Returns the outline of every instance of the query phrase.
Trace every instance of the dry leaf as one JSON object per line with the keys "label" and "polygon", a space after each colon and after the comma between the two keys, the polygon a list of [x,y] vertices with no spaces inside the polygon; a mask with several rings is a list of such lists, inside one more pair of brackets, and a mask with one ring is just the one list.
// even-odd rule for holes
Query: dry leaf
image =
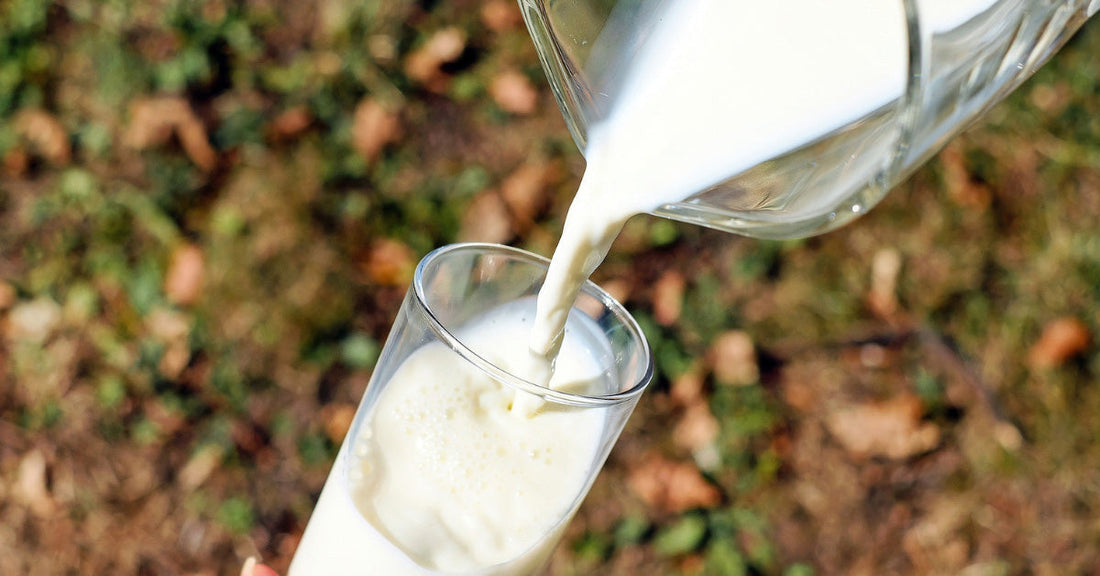
{"label": "dry leaf", "polygon": [[514,70],[507,70],[497,75],[491,82],[489,88],[490,95],[494,101],[503,111],[518,115],[527,115],[533,113],[536,109],[538,101],[538,92],[532,82],[523,74]]}
{"label": "dry leaf", "polygon": [[784,402],[796,410],[804,414],[808,414],[814,411],[818,404],[818,398],[816,393],[812,386],[804,382],[791,379],[785,379],[781,392]]}
{"label": "dry leaf", "polygon": [[747,385],[756,382],[759,378],[759,369],[757,363],[754,345],[751,338],[747,333],[740,331],[728,331],[717,337],[711,346],[708,355],[716,380],[720,383],[734,385]]}
{"label": "dry leaf", "polygon": [[673,440],[678,447],[694,452],[708,448],[716,440],[720,430],[719,424],[706,402],[701,399],[688,406],[681,416],[673,430]]}
{"label": "dry leaf", "polygon": [[512,228],[510,215],[504,202],[496,191],[488,190],[477,195],[467,206],[464,213],[458,239],[465,242],[474,241],[496,243],[504,243],[513,237],[514,233]]}
{"label": "dry leaf", "polygon": [[175,304],[188,305],[195,303],[201,295],[205,268],[203,251],[198,247],[191,244],[184,244],[177,247],[173,252],[164,283],[164,289],[167,299]]}
{"label": "dry leaf", "polygon": [[932,449],[940,442],[940,431],[935,424],[921,422],[923,408],[919,398],[912,394],[905,394],[886,401],[869,403],[838,410],[829,415],[826,421],[826,428],[851,455],[861,458],[878,456],[894,459],[903,459]]}
{"label": "dry leaf", "polygon": [[1081,321],[1074,317],[1067,316],[1056,319],[1047,323],[1038,341],[1029,349],[1028,362],[1033,369],[1047,369],[1059,366],[1087,349],[1091,339],[1087,326]]}
{"label": "dry leaf", "polygon": [[145,321],[146,326],[152,336],[164,344],[165,348],[158,363],[158,369],[162,376],[171,380],[177,379],[191,360],[191,351],[189,343],[191,328],[189,317],[183,313],[165,308],[157,308],[150,312]]}
{"label": "dry leaf", "polygon": [[718,489],[707,481],[696,467],[689,463],[677,462],[654,453],[649,455],[629,473],[628,482],[631,489],[650,507],[672,513],[679,513],[696,508],[708,508],[716,506],[721,502],[722,496]]}
{"label": "dry leaf", "polygon": [[10,284],[1,280],[0,281],[0,311],[8,309],[16,303],[17,299],[17,293],[15,288]]}
{"label": "dry leaf", "polygon": [[958,146],[949,146],[940,154],[940,162],[943,169],[944,186],[951,198],[958,204],[962,206],[977,208],[986,208],[992,200],[992,194],[988,186],[973,179],[966,165],[964,153]]}
{"label": "dry leaf", "polygon": [[206,444],[195,452],[180,471],[177,477],[181,487],[186,492],[190,492],[202,485],[221,463],[224,456],[224,451],[220,446],[213,444]]}
{"label": "dry leaf", "polygon": [[894,316],[898,309],[897,288],[897,280],[901,267],[902,261],[900,253],[894,248],[885,248],[877,251],[874,255],[872,261],[872,274],[870,291],[867,298],[868,304],[872,312],[881,317],[888,318]]}
{"label": "dry leaf", "polygon": [[442,91],[446,85],[447,76],[442,70],[442,66],[457,59],[465,51],[466,41],[466,35],[460,28],[451,27],[435,32],[429,40],[406,57],[404,67],[406,75],[412,80],[434,91]]}
{"label": "dry leaf", "polygon": [[283,141],[295,138],[307,130],[312,124],[314,119],[312,114],[306,106],[300,105],[288,109],[277,115],[269,124],[268,133],[273,140]]}
{"label": "dry leaf", "polygon": [[551,171],[548,165],[544,163],[525,163],[507,177],[501,184],[501,194],[516,223],[517,233],[521,234],[532,226],[537,215],[547,202],[544,192]]}
{"label": "dry leaf", "polygon": [[58,165],[67,165],[71,159],[71,147],[68,134],[64,127],[59,120],[47,111],[37,108],[27,108],[17,113],[13,121],[13,125],[16,133],[31,144],[34,150],[51,163]]}
{"label": "dry leaf", "polygon": [[416,263],[415,255],[412,249],[400,241],[389,239],[382,239],[375,242],[371,248],[366,261],[362,267],[370,281],[377,284],[387,286],[401,286],[409,284],[412,279]]}
{"label": "dry leaf", "polygon": [[185,99],[178,97],[158,97],[137,99],[130,107],[130,123],[123,137],[124,144],[136,150],[143,150],[166,144],[174,134],[187,155],[196,166],[205,171],[210,171],[215,167],[217,159],[216,152],[210,144],[204,126]]}
{"label": "dry leaf", "polygon": [[47,460],[40,450],[34,449],[27,453],[20,462],[18,470],[17,482],[15,486],[14,495],[36,515],[42,517],[51,515],[55,509],[55,503],[49,493],[47,485]]}
{"label": "dry leaf", "polygon": [[676,405],[684,407],[690,406],[702,401],[704,396],[705,375],[703,371],[696,366],[694,366],[673,379],[670,386],[670,397]]}
{"label": "dry leaf", "polygon": [[355,405],[344,403],[333,403],[324,406],[320,412],[323,427],[326,435],[333,443],[338,444],[342,443],[351,426],[356,410]]}
{"label": "dry leaf", "polygon": [[401,137],[402,129],[399,115],[388,110],[383,105],[376,101],[368,98],[361,101],[355,109],[352,128],[352,145],[362,158],[369,162],[373,161],[388,144],[395,142]]}
{"label": "dry leaf", "polygon": [[681,316],[683,299],[686,283],[684,276],[678,272],[669,270],[663,273],[654,286],[653,302],[654,316],[658,324],[668,326],[677,322]]}
{"label": "dry leaf", "polygon": [[15,305],[8,313],[7,332],[8,338],[15,340],[25,340],[38,343],[45,342],[52,334],[59,325],[62,317],[61,307],[49,297],[41,297],[34,300]]}
{"label": "dry leaf", "polygon": [[7,151],[3,158],[3,173],[9,177],[15,179],[24,177],[30,166],[30,158],[28,153],[17,145]]}
{"label": "dry leaf", "polygon": [[481,7],[480,16],[482,24],[491,31],[499,33],[513,29],[522,23],[522,16],[517,2],[505,0],[487,0]]}

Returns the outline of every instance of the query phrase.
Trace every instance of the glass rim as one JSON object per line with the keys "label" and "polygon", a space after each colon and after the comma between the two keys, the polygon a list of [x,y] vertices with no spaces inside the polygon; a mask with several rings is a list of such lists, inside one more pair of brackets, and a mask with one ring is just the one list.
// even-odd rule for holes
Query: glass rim
{"label": "glass rim", "polygon": [[603,395],[590,395],[566,392],[535,384],[504,369],[473,351],[448,329],[436,316],[428,302],[423,281],[425,272],[432,263],[455,252],[472,250],[497,253],[517,257],[541,268],[544,275],[550,261],[546,257],[521,249],[501,244],[467,242],[450,244],[435,249],[423,257],[416,267],[412,284],[416,303],[423,310],[432,330],[448,347],[498,382],[554,403],[582,407],[596,407],[617,405],[632,400],[641,394],[652,380],[654,375],[654,364],[649,344],[637,322],[617,300],[590,280],[586,280],[580,290],[597,300],[614,315],[617,319],[640,344],[640,350],[644,357],[645,366],[640,377],[628,388],[622,391]]}

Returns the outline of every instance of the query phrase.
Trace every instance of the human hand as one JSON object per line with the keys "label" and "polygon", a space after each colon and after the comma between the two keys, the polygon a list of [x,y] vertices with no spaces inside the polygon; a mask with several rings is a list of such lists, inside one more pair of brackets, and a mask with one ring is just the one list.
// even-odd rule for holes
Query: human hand
{"label": "human hand", "polygon": [[255,558],[251,557],[245,561],[240,576],[278,576],[278,574],[271,568],[261,564],[258,564]]}

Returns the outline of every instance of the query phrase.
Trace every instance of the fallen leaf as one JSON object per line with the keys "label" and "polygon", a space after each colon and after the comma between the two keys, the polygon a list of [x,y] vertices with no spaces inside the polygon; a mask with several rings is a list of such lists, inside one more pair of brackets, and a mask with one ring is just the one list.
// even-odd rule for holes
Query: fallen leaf
{"label": "fallen leaf", "polygon": [[62,317],[61,307],[49,297],[39,297],[34,300],[18,304],[9,310],[7,325],[7,337],[14,340],[24,340],[37,343],[41,343],[47,340],[59,325]]}
{"label": "fallen leaf", "polygon": [[902,262],[900,253],[894,248],[882,248],[875,253],[872,260],[871,285],[867,298],[868,305],[873,313],[880,317],[887,318],[894,316],[898,310],[897,287],[897,280],[901,267]]}
{"label": "fallen leaf", "polygon": [[195,303],[202,293],[205,265],[205,260],[203,252],[199,247],[192,244],[182,244],[173,251],[164,283],[164,289],[167,299],[175,304],[188,305]]}
{"label": "fallen leaf", "polygon": [[289,108],[278,114],[271,122],[268,127],[268,134],[273,140],[284,141],[292,139],[303,133],[312,125],[314,118],[308,107],[301,105]]}
{"label": "fallen leaf", "polygon": [[943,175],[944,187],[952,199],[961,206],[977,208],[986,208],[992,200],[992,193],[988,186],[972,178],[970,171],[967,167],[964,152],[957,146],[949,146],[940,154],[940,162],[943,169]]}
{"label": "fallen leaf", "polygon": [[513,237],[514,233],[511,223],[511,218],[504,201],[496,191],[487,190],[474,197],[468,204],[464,212],[458,236],[459,241],[468,242],[473,241],[495,243],[504,243]]}
{"label": "fallen leaf", "polygon": [[217,155],[210,143],[205,128],[186,100],[180,97],[160,96],[161,97],[141,98],[132,103],[130,110],[130,122],[123,137],[123,143],[127,146],[138,151],[165,145],[175,135],[185,153],[194,164],[204,171],[211,171],[216,165]]}
{"label": "fallen leaf", "polygon": [[326,436],[335,444],[342,443],[351,426],[356,410],[356,406],[348,403],[332,403],[324,406],[319,413]]}
{"label": "fallen leaf", "polygon": [[17,300],[17,293],[15,288],[10,284],[0,280],[0,310],[5,310],[13,306]]}
{"label": "fallen leaf", "polygon": [[705,383],[705,374],[698,366],[694,366],[673,379],[670,385],[670,397],[675,404],[686,408],[703,400],[704,387]]}
{"label": "fallen leaf", "polygon": [[206,444],[195,452],[177,475],[177,479],[184,492],[193,491],[204,483],[221,463],[224,456],[224,451],[220,446],[213,444]]}
{"label": "fallen leaf", "polygon": [[693,452],[705,449],[712,445],[717,438],[721,427],[706,402],[701,399],[688,406],[681,415],[672,432],[674,443],[679,447]]}
{"label": "fallen leaf", "polygon": [[34,449],[25,455],[20,462],[17,475],[17,482],[15,486],[14,495],[36,515],[40,517],[50,516],[55,511],[55,503],[49,492],[47,485],[47,460],[40,450]]}
{"label": "fallen leaf", "polygon": [[30,143],[35,151],[49,162],[58,165],[67,165],[71,159],[71,146],[68,133],[58,119],[48,112],[39,108],[26,108],[17,113],[13,121],[13,126],[17,134]]}
{"label": "fallen leaf", "polygon": [[1034,369],[1047,369],[1059,366],[1088,348],[1091,338],[1087,326],[1076,317],[1066,316],[1051,321],[1046,324],[1039,339],[1030,349],[1028,355],[1029,366]]}
{"label": "fallen leaf", "polygon": [[759,371],[753,341],[747,333],[740,331],[727,331],[716,338],[708,352],[708,356],[715,378],[719,383],[733,385],[747,385],[756,382],[759,378]]}
{"label": "fallen leaf", "polygon": [[804,382],[790,379],[785,379],[781,392],[784,402],[791,407],[804,414],[812,413],[818,404],[818,398],[816,393],[812,386]]}
{"label": "fallen leaf", "polygon": [[686,280],[680,272],[670,270],[663,273],[654,286],[653,301],[654,317],[658,324],[665,326],[670,326],[678,321],[682,311],[683,297],[686,285]]}
{"label": "fallen leaf", "polygon": [[491,31],[499,33],[513,29],[523,22],[518,3],[506,0],[488,0],[481,5],[480,18],[483,25]]}
{"label": "fallen leaf", "polygon": [[380,103],[372,99],[366,98],[358,104],[354,113],[352,128],[352,145],[359,155],[369,162],[373,161],[387,145],[397,141],[401,137],[402,129],[399,114],[390,111]]}
{"label": "fallen leaf", "polygon": [[404,69],[407,76],[416,83],[420,84],[433,91],[441,91],[446,87],[447,74],[442,70],[442,66],[457,59],[465,51],[466,41],[466,35],[460,28],[450,27],[435,32],[426,42],[407,56],[404,63]]}
{"label": "fallen leaf", "polygon": [[940,442],[940,430],[935,424],[921,422],[923,409],[920,398],[913,394],[904,394],[889,400],[869,403],[838,409],[828,416],[825,423],[828,430],[849,453],[858,458],[879,456],[891,459],[903,459],[932,449]]}
{"label": "fallen leaf", "polygon": [[385,286],[399,286],[406,285],[411,282],[416,263],[415,254],[412,249],[400,241],[389,239],[382,239],[375,242],[372,246],[365,262],[362,267],[368,278],[371,282]]}
{"label": "fallen leaf", "polygon": [[511,213],[516,225],[517,233],[522,234],[532,226],[538,213],[547,204],[548,199],[544,193],[551,171],[548,165],[544,163],[524,163],[501,183],[501,195]]}
{"label": "fallen leaf", "polygon": [[672,513],[679,513],[696,508],[710,508],[720,504],[722,497],[720,491],[706,480],[693,464],[674,461],[658,454],[652,452],[638,465],[631,470],[628,477],[628,485],[649,507]]}
{"label": "fallen leaf", "polygon": [[15,179],[21,178],[25,176],[30,166],[30,156],[24,149],[17,145],[7,151],[3,158],[3,173],[9,177]]}
{"label": "fallen leaf", "polygon": [[527,115],[533,113],[536,109],[538,101],[538,92],[533,83],[523,74],[514,70],[506,70],[494,77],[490,83],[489,94],[496,104],[504,111],[518,115]]}

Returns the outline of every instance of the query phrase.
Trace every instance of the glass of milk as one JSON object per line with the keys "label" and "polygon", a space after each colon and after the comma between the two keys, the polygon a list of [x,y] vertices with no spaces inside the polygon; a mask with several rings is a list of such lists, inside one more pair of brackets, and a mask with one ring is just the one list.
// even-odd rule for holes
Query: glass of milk
{"label": "glass of milk", "polygon": [[568,127],[603,188],[625,211],[646,212],[757,237],[787,238],[821,233],[863,214],[964,127],[1029,77],[1100,7],[1100,0],[786,0],[779,2],[724,0],[520,0],[523,14]]}
{"label": "glass of milk", "polygon": [[653,373],[649,348],[637,324],[620,304],[591,282],[585,283],[569,316],[550,387],[538,386],[516,375],[524,373],[536,296],[546,274],[547,260],[524,251],[498,245],[462,244],[440,247],[421,261],[356,415],[291,564],[289,576],[467,574],[528,576],[543,567],[567,524],[585,496]]}

